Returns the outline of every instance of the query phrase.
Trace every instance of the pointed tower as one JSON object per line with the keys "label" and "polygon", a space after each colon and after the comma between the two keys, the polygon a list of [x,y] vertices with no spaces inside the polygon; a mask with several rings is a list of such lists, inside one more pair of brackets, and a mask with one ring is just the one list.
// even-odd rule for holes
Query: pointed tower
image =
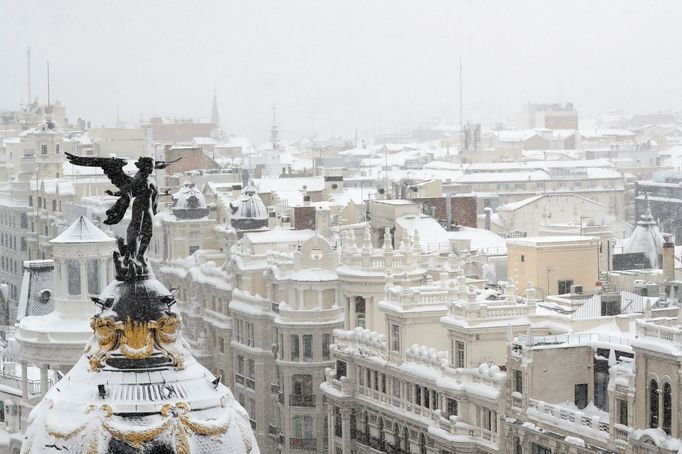
{"label": "pointed tower", "polygon": [[271,133],[270,142],[271,140],[273,150],[279,149],[279,133],[276,118],[276,106],[273,102],[272,109],[272,118]]}
{"label": "pointed tower", "polygon": [[213,123],[214,124],[216,129],[219,129],[220,125],[220,120],[218,108],[218,104],[217,99],[216,90],[214,89],[213,101],[211,117],[211,123]]}

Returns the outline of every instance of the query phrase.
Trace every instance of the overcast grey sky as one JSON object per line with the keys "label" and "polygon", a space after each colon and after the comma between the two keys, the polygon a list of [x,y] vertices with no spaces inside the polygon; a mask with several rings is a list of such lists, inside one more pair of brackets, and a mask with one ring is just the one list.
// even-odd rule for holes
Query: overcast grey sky
{"label": "overcast grey sky", "polygon": [[190,1],[0,1],[0,108],[13,108],[26,98],[26,47],[32,46],[33,92],[41,101],[46,98],[45,60],[51,60],[52,96],[66,104],[68,118],[84,117],[96,124],[113,125],[118,105],[122,119],[131,122],[157,114],[209,118],[214,85],[217,91],[223,127],[230,133],[246,135],[257,141],[267,136],[272,101],[277,103],[283,136],[289,138],[315,128],[323,135],[350,135],[358,127],[362,134],[411,126],[424,119],[439,117],[459,122],[459,57],[464,61],[464,119],[487,121],[510,118],[527,101],[572,101],[583,114],[618,108],[649,111],[682,109],[682,4],[679,0],[615,1],[453,1],[398,0],[384,1]]}

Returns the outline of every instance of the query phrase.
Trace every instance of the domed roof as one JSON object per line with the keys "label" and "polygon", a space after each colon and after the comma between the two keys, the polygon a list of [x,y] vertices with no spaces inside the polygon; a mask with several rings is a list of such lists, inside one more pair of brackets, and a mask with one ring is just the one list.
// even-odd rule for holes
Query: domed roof
{"label": "domed roof", "polygon": [[242,194],[237,203],[232,205],[233,212],[232,219],[245,219],[268,220],[268,212],[266,206],[258,195],[255,186],[251,180],[246,187],[242,190]]}
{"label": "domed roof", "polygon": [[196,186],[193,182],[185,182],[180,188],[172,197],[173,199],[173,214],[177,217],[183,219],[198,219],[208,215],[208,210],[205,198],[203,194]]}
{"label": "domed roof", "polygon": [[59,243],[63,244],[68,243],[113,243],[115,240],[106,234],[96,226],[88,219],[81,215],[75,222],[59,235],[50,241],[50,243]]}
{"label": "domed roof", "polygon": [[624,241],[623,248],[623,253],[644,253],[649,260],[650,267],[657,268],[660,266],[659,257],[662,251],[662,247],[665,240],[656,223],[652,215],[649,207],[647,206],[646,212],[642,215],[630,237]]}
{"label": "domed roof", "polygon": [[104,454],[147,453],[213,453],[258,454],[259,450],[246,412],[235,399],[232,392],[190,354],[181,333],[181,317],[171,311],[174,301],[173,294],[154,278],[137,280],[115,281],[96,299],[103,311],[90,320],[94,335],[85,349],[85,353],[69,373],[51,388],[29,416],[25,442],[22,448],[29,453],[34,447],[43,453],[71,452]]}

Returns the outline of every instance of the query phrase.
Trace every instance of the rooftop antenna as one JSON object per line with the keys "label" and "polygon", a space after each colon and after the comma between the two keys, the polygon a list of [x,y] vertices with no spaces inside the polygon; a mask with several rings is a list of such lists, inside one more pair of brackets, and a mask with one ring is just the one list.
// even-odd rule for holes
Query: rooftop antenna
{"label": "rooftop antenna", "polygon": [[30,107],[32,100],[31,95],[32,97],[31,90],[31,50],[30,45],[27,50],[27,89],[28,93],[27,106]]}
{"label": "rooftop antenna", "polygon": [[459,64],[459,103],[460,113],[459,117],[460,123],[460,149],[461,147],[461,143],[463,131],[463,92],[462,85],[463,87],[462,78],[462,59],[460,55]]}
{"label": "rooftop antenna", "polygon": [[47,105],[49,108],[50,104],[50,70],[49,59],[47,62]]}

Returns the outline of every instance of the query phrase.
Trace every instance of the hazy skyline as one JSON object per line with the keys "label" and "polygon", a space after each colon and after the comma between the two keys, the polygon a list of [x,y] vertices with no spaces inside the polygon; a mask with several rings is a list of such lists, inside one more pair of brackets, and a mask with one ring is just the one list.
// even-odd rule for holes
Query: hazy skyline
{"label": "hazy skyline", "polygon": [[114,125],[117,106],[122,120],[135,123],[142,116],[210,117],[214,86],[217,92],[222,125],[226,132],[264,141],[268,133],[272,103],[276,101],[283,138],[293,139],[305,132],[351,137],[356,127],[362,136],[414,126],[417,122],[435,117],[459,123],[459,57],[464,61],[464,120],[488,122],[509,119],[526,102],[572,101],[583,116],[611,109],[652,111],[682,109],[682,61],[679,57],[682,4],[677,1],[620,1],[541,1],[357,1],[335,2],[293,1],[227,2],[105,2],[3,1],[0,5],[0,109],[16,108],[26,97],[26,48],[32,46],[32,95],[46,101],[45,61],[51,61],[51,97],[65,103],[70,121],[82,116],[96,125]]}

